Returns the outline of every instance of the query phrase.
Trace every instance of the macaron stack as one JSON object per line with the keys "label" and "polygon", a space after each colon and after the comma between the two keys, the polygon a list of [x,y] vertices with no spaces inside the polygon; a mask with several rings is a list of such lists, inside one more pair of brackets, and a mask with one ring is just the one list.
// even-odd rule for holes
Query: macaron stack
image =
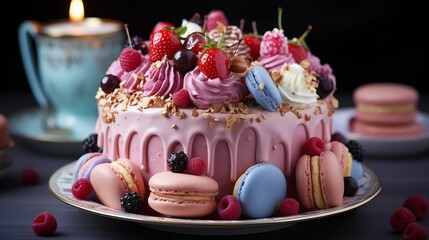
{"label": "macaron stack", "polygon": [[359,87],[354,91],[353,98],[356,108],[356,114],[354,119],[351,123],[351,130],[356,133],[365,136],[380,137],[414,136],[423,133],[422,125],[416,121],[417,108],[417,104],[419,97],[418,91],[412,87],[404,84],[396,83],[372,83],[363,85]]}

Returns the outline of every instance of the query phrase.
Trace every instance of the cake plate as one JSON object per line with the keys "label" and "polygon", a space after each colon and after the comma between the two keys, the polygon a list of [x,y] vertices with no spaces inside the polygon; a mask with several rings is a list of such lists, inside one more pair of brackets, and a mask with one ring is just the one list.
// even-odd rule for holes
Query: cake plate
{"label": "cake plate", "polygon": [[331,216],[343,213],[359,207],[371,201],[381,190],[381,185],[379,180],[375,173],[364,165],[364,176],[359,182],[359,189],[355,196],[351,197],[345,197],[341,206],[298,214],[293,216],[283,217],[273,217],[256,219],[234,220],[221,220],[189,219],[175,218],[136,214],[116,210],[105,206],[99,203],[91,201],[80,200],[74,197],[71,192],[73,171],[76,160],[58,169],[49,179],[49,190],[56,198],[67,204],[86,211],[103,216],[137,223],[153,229],[175,233],[202,235],[235,235],[252,234],[273,231],[289,227],[297,223]]}
{"label": "cake plate", "polygon": [[429,150],[429,114],[419,112],[416,117],[416,121],[423,125],[423,131],[419,136],[401,137],[367,137],[351,132],[349,126],[350,122],[355,115],[355,110],[352,108],[344,108],[342,109],[338,109],[333,116],[334,126],[335,131],[342,133],[346,138],[358,141],[363,147],[368,155],[377,156],[384,156],[395,157],[416,154],[418,154]]}

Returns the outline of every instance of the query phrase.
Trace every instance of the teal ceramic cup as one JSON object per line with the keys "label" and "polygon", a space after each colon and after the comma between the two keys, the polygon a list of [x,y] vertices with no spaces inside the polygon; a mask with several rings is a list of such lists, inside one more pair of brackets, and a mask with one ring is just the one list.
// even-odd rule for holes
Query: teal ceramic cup
{"label": "teal ceramic cup", "polygon": [[68,20],[61,20],[43,23],[32,21],[25,21],[19,27],[18,32],[21,54],[25,72],[34,97],[42,109],[49,109],[58,127],[71,129],[70,133],[83,137],[93,130],[97,117],[97,103],[95,98],[100,82],[111,62],[117,58],[124,46],[125,37],[123,24],[119,21],[109,19],[85,18],[82,22],[72,23]]}

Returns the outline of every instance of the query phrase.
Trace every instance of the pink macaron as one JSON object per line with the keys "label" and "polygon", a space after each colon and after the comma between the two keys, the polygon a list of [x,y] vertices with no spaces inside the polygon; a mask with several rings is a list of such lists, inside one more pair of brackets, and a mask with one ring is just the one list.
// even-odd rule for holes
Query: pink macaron
{"label": "pink macaron", "polygon": [[217,196],[219,189],[218,183],[213,179],[207,176],[201,176],[182,173],[176,173],[169,171],[163,171],[152,176],[149,180],[149,187],[151,192],[148,199],[149,206],[154,210],[162,214],[174,217],[183,217],[187,218],[194,217],[201,217],[206,216],[214,212],[217,206],[215,198]]}
{"label": "pink macaron", "polygon": [[330,150],[336,155],[339,161],[343,171],[343,176],[349,176],[351,175],[352,167],[352,156],[350,152],[346,145],[345,146],[342,142],[336,141],[332,141]]}
{"label": "pink macaron", "polygon": [[351,125],[352,131],[361,135],[376,136],[395,136],[414,135],[422,132],[422,125],[416,122],[417,104],[419,98],[419,94],[417,90],[409,85],[397,83],[381,82],[379,83],[373,83],[365,84],[357,88],[353,94],[353,99],[356,106],[356,112],[354,120]]}
{"label": "pink macaron", "polygon": [[145,197],[145,185],[140,170],[131,160],[124,158],[119,158],[119,159],[110,163],[105,163],[99,164],[93,168],[90,177],[90,181],[97,196],[100,202],[107,206],[118,210],[122,209],[120,199],[128,192],[136,192],[143,200]]}
{"label": "pink macaron", "polygon": [[298,198],[300,203],[304,208],[309,210],[316,209],[320,209],[338,206],[342,204],[344,191],[344,187],[343,172],[339,161],[336,155],[330,151],[324,151],[318,156],[311,157],[308,155],[304,155],[298,160],[296,168],[296,185]]}

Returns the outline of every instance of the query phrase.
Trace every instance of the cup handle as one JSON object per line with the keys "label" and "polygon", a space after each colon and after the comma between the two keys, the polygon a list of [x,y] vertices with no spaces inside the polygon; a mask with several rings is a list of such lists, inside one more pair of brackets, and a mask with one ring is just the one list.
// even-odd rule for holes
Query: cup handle
{"label": "cup handle", "polygon": [[36,38],[36,35],[38,32],[40,24],[36,21],[24,21],[19,27],[18,32],[18,36],[21,55],[25,72],[29,81],[30,87],[35,98],[41,107],[47,108],[49,104],[46,96],[41,86],[40,78],[36,69],[36,61],[35,50],[33,44]]}

